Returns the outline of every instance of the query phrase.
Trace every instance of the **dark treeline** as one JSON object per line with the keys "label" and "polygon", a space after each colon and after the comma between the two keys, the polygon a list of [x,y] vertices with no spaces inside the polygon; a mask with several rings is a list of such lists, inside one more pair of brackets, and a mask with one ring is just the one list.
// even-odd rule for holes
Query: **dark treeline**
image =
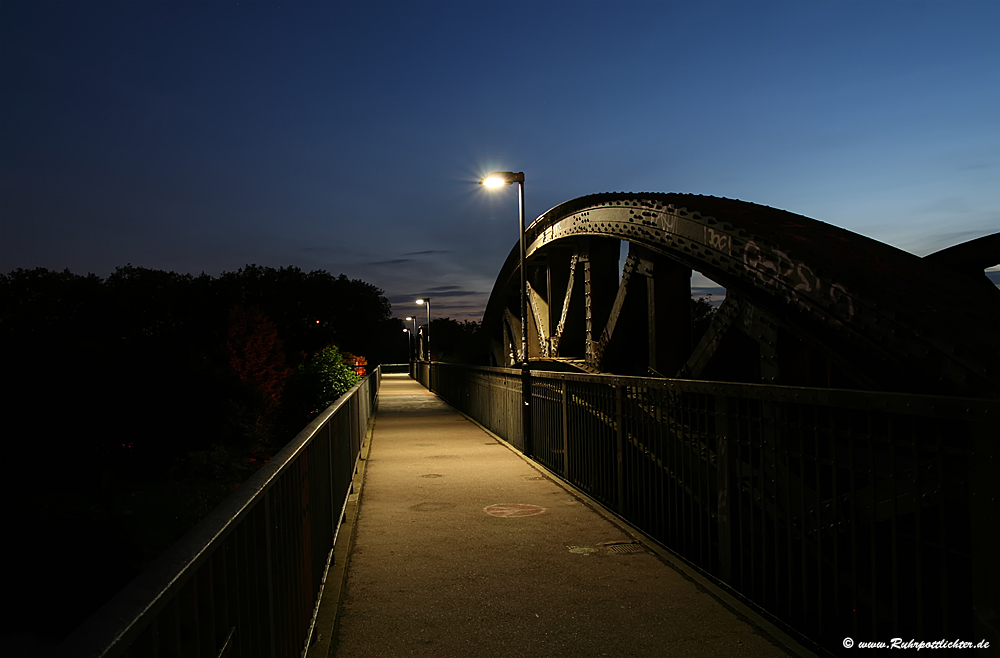
{"label": "dark treeline", "polygon": [[[58,641],[216,505],[310,421],[310,417],[357,380],[343,359],[362,356],[370,366],[407,359],[401,321],[393,318],[382,291],[365,282],[292,267],[276,269],[253,265],[212,278],[124,266],[105,279],[43,269],[19,270],[0,276],[0,390],[6,473],[1,480],[4,571],[18,576],[5,584],[0,632],[10,647],[17,632]],[[59,599],[59,623],[52,623],[52,600]]]}
{"label": "dark treeline", "polygon": [[488,346],[484,335],[481,330],[481,323],[470,321],[459,321],[446,317],[431,320],[430,330],[433,360],[451,363],[460,363],[474,365],[486,365],[488,361]]}

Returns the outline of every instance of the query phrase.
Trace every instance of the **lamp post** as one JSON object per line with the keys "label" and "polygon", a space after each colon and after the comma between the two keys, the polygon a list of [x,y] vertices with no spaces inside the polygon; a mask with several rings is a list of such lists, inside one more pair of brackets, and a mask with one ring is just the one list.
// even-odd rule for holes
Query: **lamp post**
{"label": "lamp post", "polygon": [[412,353],[411,340],[409,329],[405,328],[402,331],[406,336],[407,348],[406,346],[408,360]]}
{"label": "lamp post", "polygon": [[492,188],[518,183],[519,195],[519,234],[520,256],[520,286],[521,308],[520,312],[521,328],[521,358],[523,365],[528,363],[527,295],[526,271],[525,266],[525,231],[524,208],[524,182],[525,178],[523,172],[494,172],[480,181],[482,185]]}
{"label": "lamp post", "polygon": [[425,333],[425,339],[427,346],[427,360],[429,364],[431,361],[430,332],[429,333],[431,319],[430,304],[431,298],[427,297],[425,298],[417,299],[416,302],[419,305],[426,305],[427,309],[427,329]]}
{"label": "lamp post", "polygon": [[[415,342],[417,339],[417,333],[416,320],[414,316],[408,316],[404,319],[407,321],[411,321],[412,325],[412,331],[411,335]],[[413,356],[414,349],[410,351],[410,356]],[[419,345],[419,341],[414,344]]]}

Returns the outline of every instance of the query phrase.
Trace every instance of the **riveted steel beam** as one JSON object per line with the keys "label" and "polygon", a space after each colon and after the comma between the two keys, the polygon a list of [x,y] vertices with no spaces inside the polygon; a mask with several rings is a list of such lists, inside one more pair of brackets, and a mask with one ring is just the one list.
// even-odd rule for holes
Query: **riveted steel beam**
{"label": "riveted steel beam", "polygon": [[[782,333],[819,351],[844,373],[839,382],[873,382],[880,389],[994,396],[1000,393],[1000,353],[996,346],[996,327],[1000,325],[1000,292],[988,286],[969,286],[970,278],[953,266],[956,259],[945,256],[923,259],[868,238],[807,217],[746,202],[694,195],[651,193],[609,193],[586,196],[563,203],[539,217],[526,232],[528,262],[561,245],[604,239],[608,245],[622,239],[711,278],[771,320]],[[602,290],[600,303],[594,291],[594,267],[614,267],[617,279],[617,254],[595,259],[591,248],[586,259],[591,272],[591,297],[585,302],[591,319],[586,341],[588,358],[594,366],[593,346],[606,324],[618,290]],[[484,316],[485,326],[497,325],[512,279],[517,277],[517,259],[507,258]],[[780,368],[782,357],[780,344],[774,356]],[[656,321],[670,321],[656,311]]]}

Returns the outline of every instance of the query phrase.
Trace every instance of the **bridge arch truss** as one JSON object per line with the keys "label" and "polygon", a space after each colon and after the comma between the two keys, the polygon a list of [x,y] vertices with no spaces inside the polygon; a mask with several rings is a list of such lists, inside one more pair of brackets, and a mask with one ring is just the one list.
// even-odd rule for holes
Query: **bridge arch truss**
{"label": "bridge arch truss", "polygon": [[[1000,233],[921,258],[838,227],[785,211],[738,200],[674,193],[601,193],[570,200],[541,215],[526,231],[528,298],[528,360],[538,368],[728,381],[986,396],[1000,395],[1000,352],[996,341],[1000,322],[1000,292],[981,272],[1000,259]],[[519,253],[513,248],[495,284],[484,316],[492,365],[510,366],[523,360],[520,353]],[[706,329],[692,333],[691,272],[697,271],[726,288],[727,295]],[[628,256],[619,264],[625,242]]]}

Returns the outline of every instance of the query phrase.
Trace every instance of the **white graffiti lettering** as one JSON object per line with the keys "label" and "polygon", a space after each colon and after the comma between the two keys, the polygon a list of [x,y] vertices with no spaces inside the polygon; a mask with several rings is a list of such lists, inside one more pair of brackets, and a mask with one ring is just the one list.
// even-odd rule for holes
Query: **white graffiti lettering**
{"label": "white graffiti lettering", "polygon": [[731,253],[732,243],[732,237],[726,234],[716,232],[713,228],[705,227],[705,241],[707,245],[728,255]]}
{"label": "white graffiti lettering", "polygon": [[[795,261],[786,253],[778,249],[766,250],[752,240],[748,240],[743,251],[743,260],[747,273],[754,277],[762,286],[773,288],[789,302],[813,313],[817,313],[810,300],[796,293],[810,293],[809,298],[820,299],[825,282],[805,263]],[[855,312],[852,296],[842,283],[834,282],[825,285],[829,288],[829,297],[841,318],[851,322]],[[830,322],[839,326],[840,321],[829,317]]]}

